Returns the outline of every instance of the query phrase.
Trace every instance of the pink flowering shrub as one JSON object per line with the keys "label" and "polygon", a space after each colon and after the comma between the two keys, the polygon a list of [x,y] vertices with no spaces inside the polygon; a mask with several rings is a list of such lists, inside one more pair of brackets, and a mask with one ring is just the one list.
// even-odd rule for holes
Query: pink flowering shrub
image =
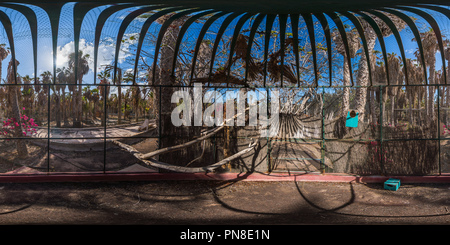
{"label": "pink flowering shrub", "polygon": [[29,118],[28,116],[24,115],[22,115],[20,119],[21,120],[16,120],[16,118],[11,118],[4,121],[3,122],[2,128],[0,130],[0,135],[9,136],[13,136],[16,127],[22,126],[22,132],[23,136],[30,136],[36,133],[36,127],[38,126],[35,122],[33,118]]}

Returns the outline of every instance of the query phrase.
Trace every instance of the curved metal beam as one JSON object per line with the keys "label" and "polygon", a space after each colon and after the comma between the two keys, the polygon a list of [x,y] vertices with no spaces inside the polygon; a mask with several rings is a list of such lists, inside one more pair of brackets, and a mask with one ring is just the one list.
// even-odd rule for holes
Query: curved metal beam
{"label": "curved metal beam", "polygon": [[371,59],[368,47],[366,38],[365,37],[365,33],[361,23],[360,20],[351,13],[347,12],[342,12],[341,14],[349,19],[353,24],[357,30],[361,40],[363,44],[363,47],[368,67],[370,86],[373,86],[372,69],[371,63]]}
{"label": "curved metal beam", "polygon": [[[441,55],[442,64],[443,68],[444,71],[446,70],[445,57],[444,49],[443,45],[442,34],[440,30],[439,26],[434,18],[429,14],[424,11],[415,8],[407,7],[396,7],[396,8],[411,12],[416,14],[423,18],[429,23],[433,30],[437,39],[439,48]],[[444,77],[444,81],[447,82],[447,76],[446,72],[444,72],[443,73]]]}
{"label": "curved metal beam", "polygon": [[271,33],[274,21],[276,16],[274,15],[268,15],[266,19],[265,41],[264,54],[264,75],[263,79],[264,87],[266,87],[267,73],[268,53],[269,45],[270,43]]}
{"label": "curved metal beam", "polygon": [[[365,12],[367,12],[379,18],[386,23],[386,24],[391,30],[396,40],[399,47],[402,58],[403,64],[404,64],[405,78],[406,85],[409,85],[408,70],[406,64],[406,57],[404,49],[402,40],[397,28],[390,18],[383,13],[378,11],[370,10],[369,10]],[[390,85],[389,82],[388,85]]]}
{"label": "curved metal beam", "polygon": [[[114,58],[113,78],[113,82],[115,83],[117,75],[118,60],[121,44],[122,39],[125,32],[130,23],[137,17],[140,15],[145,13],[156,9],[161,8],[161,6],[146,6],[148,7],[143,7],[139,9],[132,12],[124,18],[120,26],[116,41],[116,46]],[[162,12],[165,10],[161,11]]]}
{"label": "curved metal beam", "polygon": [[192,24],[200,18],[206,15],[219,12],[216,10],[211,10],[207,11],[201,12],[191,17],[185,22],[181,28],[177,38],[176,44],[174,50],[174,54],[172,66],[172,76],[176,75],[175,74],[177,57],[178,56],[179,48],[186,32],[191,25]]}
{"label": "curved metal beam", "polygon": [[162,16],[171,12],[176,11],[182,9],[182,7],[171,7],[173,8],[168,8],[153,14],[146,20],[141,28],[141,31],[139,35],[138,45],[136,51],[135,62],[133,78],[133,84],[137,84],[135,83],[137,72],[139,59],[143,43],[147,32],[152,23]]}
{"label": "curved metal beam", "polygon": [[376,34],[379,41],[383,56],[386,74],[387,84],[390,85],[389,71],[388,60],[384,38],[380,29],[378,25],[372,17],[362,12],[357,12],[372,28]]}
{"label": "curved metal beam", "polygon": [[280,81],[281,87],[283,87],[283,83],[284,79],[283,78],[284,72],[284,68],[285,48],[285,41],[286,29],[287,19],[287,15],[283,14],[279,15],[280,35],[280,50],[282,50],[280,60],[281,68],[280,77]]}
{"label": "curved metal beam", "polygon": [[247,82],[248,82],[248,73],[249,63],[251,56],[252,44],[253,46],[254,39],[256,32],[262,21],[266,16],[265,14],[259,14],[255,19],[252,25],[248,40],[246,56],[245,65],[246,63],[245,76],[244,81]]}
{"label": "curved metal beam", "polygon": [[[75,84],[77,84],[78,76],[78,58],[80,33],[83,20],[86,14],[92,9],[99,6],[103,5],[104,4],[96,3],[81,3],[77,3],[76,2],[73,10],[74,30],[74,45],[75,61],[74,59],[75,64],[74,69],[74,76]],[[53,74],[54,78],[53,82],[55,83],[56,77],[56,73]]]}
{"label": "curved metal beam", "polygon": [[60,2],[58,3],[51,4],[47,3],[35,3],[33,4],[37,6],[44,10],[47,14],[49,18],[52,32],[52,38],[53,58],[53,73],[55,78],[56,70],[57,48],[58,33],[60,16],[62,8],[65,3],[66,2]]}
{"label": "curved metal beam", "polygon": [[153,64],[152,71],[153,69],[153,79],[151,80],[155,81],[156,75],[156,68],[159,52],[162,42],[163,37],[164,37],[167,30],[172,23],[173,22],[177,19],[183,16],[190,14],[194,12],[203,11],[200,9],[195,8],[193,9],[187,9],[175,14],[169,18],[169,19],[164,22],[160,29],[155,47],[155,50]]}
{"label": "curved metal beam", "polygon": [[425,62],[424,53],[421,37],[417,27],[414,22],[410,17],[403,13],[399,11],[393,9],[383,8],[382,10],[385,12],[390,13],[397,16],[399,18],[403,20],[410,28],[413,33],[414,36],[418,45],[422,66],[423,67],[424,79],[427,85],[428,85],[428,78],[426,66]]}
{"label": "curved metal beam", "polygon": [[315,84],[317,88],[318,86],[318,78],[317,59],[316,49],[315,40],[315,36],[314,25],[312,19],[312,14],[303,14],[302,16],[305,21],[308,31],[310,39],[312,55],[313,57],[313,62],[315,78]]}
{"label": "curved metal beam", "polygon": [[11,20],[10,19],[6,13],[0,10],[0,21],[5,29],[10,47],[11,53],[11,59],[14,63],[13,68],[13,72],[15,83],[16,85],[17,83],[17,68],[15,64],[16,57],[15,54],[15,50],[13,33]]}
{"label": "curved metal beam", "polygon": [[196,47],[195,45],[194,53],[191,64],[191,71],[190,76],[189,85],[191,85],[193,79],[195,68],[196,63],[198,54],[198,51],[203,40],[204,36],[211,25],[219,18],[225,15],[226,14],[230,14],[227,12],[221,12],[219,13],[214,15],[207,20],[204,24],[197,38]]}
{"label": "curved metal beam", "polygon": [[215,54],[217,50],[220,40],[229,24],[236,18],[240,15],[243,15],[240,13],[235,13],[230,15],[223,21],[221,26],[217,33],[213,48],[212,53],[210,64],[209,75],[209,82],[210,80],[212,75],[212,71],[214,63],[215,58]]}
{"label": "curved metal beam", "polygon": [[231,68],[234,51],[237,39],[242,27],[244,24],[253,14],[248,13],[241,17],[237,24],[236,23],[235,27],[231,43],[230,48],[229,56],[228,60],[227,71],[227,80],[229,77],[231,72]]}
{"label": "curved metal beam", "polygon": [[352,66],[349,48],[348,41],[345,29],[341,19],[340,18],[336,13],[327,13],[327,15],[329,15],[335,23],[338,29],[340,35],[343,41],[343,43],[346,55],[349,72],[350,74],[351,86],[354,86],[354,84],[352,72]]}
{"label": "curved metal beam", "polygon": [[328,22],[324,14],[322,13],[317,13],[319,14],[314,14],[314,15],[319,21],[321,25],[324,32],[327,44],[328,61],[329,71],[329,85],[331,88],[332,84],[332,50],[331,33]]}
{"label": "curved metal beam", "polygon": [[0,6],[2,6],[13,9],[23,14],[27,20],[30,26],[30,29],[33,46],[33,55],[34,71],[35,77],[34,75],[35,82],[36,84],[38,78],[37,71],[37,31],[38,33],[37,26],[37,18],[35,13],[32,9],[27,6],[18,4],[2,3],[0,3]]}
{"label": "curved metal beam", "polygon": [[293,50],[296,64],[297,80],[297,85],[300,86],[300,71],[299,66],[300,68],[299,55],[299,45],[298,47],[299,41],[298,37],[299,19],[299,14],[291,14],[290,17],[292,29],[293,39]]}
{"label": "curved metal beam", "polygon": [[96,84],[97,74],[98,49],[102,30],[105,23],[108,18],[113,14],[123,9],[135,6],[134,4],[123,4],[119,5],[114,5],[102,11],[99,16],[98,16],[95,30],[94,47],[94,84]]}

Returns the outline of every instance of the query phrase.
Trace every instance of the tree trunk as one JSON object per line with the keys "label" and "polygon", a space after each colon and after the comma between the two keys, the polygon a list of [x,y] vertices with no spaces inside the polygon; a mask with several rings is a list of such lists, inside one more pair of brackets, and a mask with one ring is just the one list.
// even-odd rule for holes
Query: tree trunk
{"label": "tree trunk", "polygon": [[395,118],[396,114],[395,116],[395,97],[393,94],[390,99],[391,103],[391,113],[389,114],[391,114],[390,118],[391,116],[390,120],[391,118],[391,125],[394,126],[396,121]]}
{"label": "tree trunk", "polygon": [[55,98],[56,102],[55,100],[56,112],[55,110],[56,121],[57,127],[61,127],[61,108],[60,97],[59,95],[55,93]]}
{"label": "tree trunk", "polygon": [[[433,86],[429,86],[428,88],[429,92],[429,99],[428,103],[430,116],[429,115],[428,122],[434,122],[436,118],[435,119],[434,106],[434,95],[436,90],[435,88],[437,87]],[[430,62],[430,67],[429,74],[430,72],[429,80],[430,84],[436,84],[435,81],[435,62]]]}
{"label": "tree trunk", "polygon": [[344,60],[343,69],[344,67],[343,76],[343,86],[344,84],[343,93],[343,103],[342,108],[343,116],[346,117],[347,115],[347,111],[349,110],[350,104],[350,79],[351,74],[348,68],[348,64],[347,59],[344,54]]}
{"label": "tree trunk", "polygon": [[78,118],[77,120],[80,124],[81,127],[82,115],[82,111],[83,113],[82,106],[82,84],[81,86],[82,80],[82,76],[80,76],[79,79],[78,92],[77,97],[78,95],[78,104],[77,108],[78,112],[77,117]]}
{"label": "tree trunk", "polygon": [[376,110],[375,102],[376,100],[376,92],[373,88],[369,90],[370,96],[371,97],[369,105],[370,105],[371,120],[374,125],[377,123]]}
{"label": "tree trunk", "polygon": [[[121,124],[122,122],[122,98],[121,87],[122,86],[118,86],[118,124]],[[119,85],[120,85],[120,79],[119,81]]]}
{"label": "tree trunk", "polygon": [[[365,115],[365,109],[367,101],[367,87],[364,87],[365,86],[369,85],[369,78],[367,62],[366,59],[369,57],[366,57],[364,52],[362,52],[361,57],[358,64],[358,69],[357,76],[356,80],[358,85],[363,87],[358,87],[356,90],[356,109],[359,113],[359,121],[364,121]],[[371,54],[375,45],[376,37],[375,33],[366,33],[368,50]]]}
{"label": "tree trunk", "polygon": [[[21,120],[21,116],[19,102],[19,86],[10,86],[10,91],[11,91],[10,95],[11,111],[13,117],[17,123],[14,129],[14,137],[23,137],[23,130]],[[21,139],[16,139],[16,145],[17,153],[19,158],[28,158],[28,152],[25,140]],[[15,80],[12,69],[13,64],[13,60],[11,60],[8,69],[7,79],[8,83],[13,84]],[[18,64],[17,60],[14,65],[17,67]]]}
{"label": "tree trunk", "polygon": [[[167,86],[162,86],[156,92],[156,110],[162,109],[156,114],[156,121],[160,126],[156,128],[161,137],[159,144],[159,148],[163,148],[184,143],[199,135],[201,128],[192,126],[186,127],[175,127],[171,120],[171,114],[176,105],[171,102],[171,97],[174,91],[179,88]],[[172,52],[179,33],[179,27],[183,23],[178,21],[165,32],[160,51],[159,72],[155,74],[156,79],[155,84],[158,85],[177,85],[175,78],[171,76],[171,72],[174,53]],[[160,161],[172,164],[185,164],[201,153],[201,148],[197,146],[193,146],[170,154],[160,155]]]}
{"label": "tree trunk", "polygon": [[[413,100],[413,95],[411,91],[409,94],[408,92],[409,96],[409,121],[412,126],[414,123],[413,119],[412,106],[414,101]],[[420,101],[418,104],[418,108],[420,109]],[[419,113],[420,115],[420,110]]]}

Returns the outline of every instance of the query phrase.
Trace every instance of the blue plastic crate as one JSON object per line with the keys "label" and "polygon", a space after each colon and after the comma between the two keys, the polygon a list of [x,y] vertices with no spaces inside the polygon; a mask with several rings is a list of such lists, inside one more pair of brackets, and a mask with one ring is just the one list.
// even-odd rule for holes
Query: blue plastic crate
{"label": "blue plastic crate", "polygon": [[391,178],[386,181],[385,181],[384,185],[384,189],[388,190],[392,190],[394,191],[398,190],[398,189],[400,186],[400,180]]}

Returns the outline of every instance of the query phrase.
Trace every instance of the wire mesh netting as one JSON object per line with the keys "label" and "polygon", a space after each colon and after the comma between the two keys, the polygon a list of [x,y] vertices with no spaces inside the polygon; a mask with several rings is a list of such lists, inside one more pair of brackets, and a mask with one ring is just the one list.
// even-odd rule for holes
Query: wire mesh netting
{"label": "wire mesh netting", "polygon": [[0,4],[0,65],[0,114],[2,125],[0,144],[0,172],[10,174],[35,174],[45,172],[62,172],[95,173],[232,171],[237,172],[314,172],[329,173],[421,175],[450,173],[449,159],[450,95],[447,78],[449,8],[445,6],[400,7],[352,12],[277,14],[234,12],[167,5],[77,3],[73,2],[54,5],[9,3]]}

